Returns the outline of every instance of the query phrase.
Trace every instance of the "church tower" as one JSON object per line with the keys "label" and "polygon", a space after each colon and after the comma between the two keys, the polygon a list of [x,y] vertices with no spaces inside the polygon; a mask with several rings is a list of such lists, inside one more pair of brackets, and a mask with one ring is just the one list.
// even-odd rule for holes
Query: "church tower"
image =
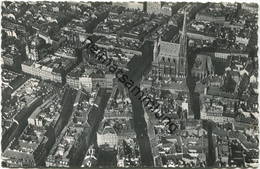
{"label": "church tower", "polygon": [[160,34],[155,41],[154,39],[153,57],[153,62],[157,62],[158,60],[158,56],[160,51],[160,47],[161,37]]}
{"label": "church tower", "polygon": [[39,59],[39,52],[38,47],[40,43],[39,36],[37,33],[35,37],[31,39],[31,42],[28,38],[27,40],[27,43],[25,48],[26,50],[26,54],[29,60],[36,61]]}
{"label": "church tower", "polygon": [[178,72],[178,75],[182,76],[186,76],[187,72],[187,64],[186,60],[187,50],[187,35],[186,26],[187,22],[186,24],[187,16],[186,10],[185,8],[184,15],[183,25],[182,32],[180,38],[180,48],[179,57],[178,70],[177,68]]}
{"label": "church tower", "polygon": [[34,41],[36,40],[32,41],[31,45],[31,49],[32,59],[33,60],[35,61],[39,59],[37,45],[38,45],[36,41]]}

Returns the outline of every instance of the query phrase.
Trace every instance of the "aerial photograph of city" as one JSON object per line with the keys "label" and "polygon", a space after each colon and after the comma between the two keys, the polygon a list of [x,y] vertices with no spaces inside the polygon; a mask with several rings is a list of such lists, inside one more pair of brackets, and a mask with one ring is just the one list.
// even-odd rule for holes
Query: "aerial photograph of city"
{"label": "aerial photograph of city", "polygon": [[136,167],[211,168],[243,167],[257,168],[259,156],[258,64],[258,2],[248,2],[169,2],[159,1],[155,2],[119,1],[104,2],[86,1],[2,1],[1,6],[1,154],[1,168],[25,168],[92,167],[99,168]]}

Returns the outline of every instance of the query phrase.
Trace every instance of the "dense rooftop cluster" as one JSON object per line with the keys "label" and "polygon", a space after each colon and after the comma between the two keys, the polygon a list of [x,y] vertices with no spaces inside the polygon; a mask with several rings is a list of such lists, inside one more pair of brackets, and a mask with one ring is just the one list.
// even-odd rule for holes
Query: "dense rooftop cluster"
{"label": "dense rooftop cluster", "polygon": [[[259,131],[257,127],[259,122],[258,99],[257,14],[258,8],[257,4],[237,3],[211,3],[129,2],[125,3],[101,2],[4,2],[2,6],[2,54],[3,61],[2,82],[2,133],[3,167],[36,167],[40,166],[55,167],[93,166],[115,165],[119,167],[136,167],[140,166],[171,167],[254,167],[258,162]],[[130,90],[118,81],[108,65],[108,61],[122,69],[134,84],[138,94]],[[98,61],[96,55],[102,53],[108,56],[105,64]],[[145,102],[139,96],[143,93],[147,97]],[[98,48],[94,52],[90,49],[93,44]]]}

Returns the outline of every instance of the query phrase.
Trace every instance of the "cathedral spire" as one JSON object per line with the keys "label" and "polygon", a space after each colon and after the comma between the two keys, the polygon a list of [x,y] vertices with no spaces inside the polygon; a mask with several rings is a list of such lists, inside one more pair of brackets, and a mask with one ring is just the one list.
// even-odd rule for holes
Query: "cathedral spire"
{"label": "cathedral spire", "polygon": [[179,67],[178,74],[181,75],[186,75],[186,62],[187,46],[187,37],[186,28],[187,13],[185,8],[184,13],[184,15],[183,26],[180,38],[180,45],[179,62]]}
{"label": "cathedral spire", "polygon": [[182,36],[186,36],[186,26],[187,14],[186,9],[185,7],[184,14],[183,24],[182,31]]}

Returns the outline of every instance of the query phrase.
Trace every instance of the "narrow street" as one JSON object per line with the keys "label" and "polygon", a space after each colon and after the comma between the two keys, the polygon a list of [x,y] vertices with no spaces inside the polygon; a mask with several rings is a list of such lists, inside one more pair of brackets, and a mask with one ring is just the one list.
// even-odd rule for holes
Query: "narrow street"
{"label": "narrow street", "polygon": [[[137,135],[137,139],[139,144],[141,157],[142,166],[153,166],[153,159],[150,142],[149,137],[147,131],[147,125],[144,116],[144,112],[142,104],[138,98],[130,93],[130,97],[132,104],[133,108],[134,120],[134,125],[135,131]],[[129,79],[130,79],[134,81],[136,85],[141,79],[144,74],[148,72],[151,66],[152,58],[151,48],[151,44],[145,44],[143,47],[143,56],[141,57],[133,57],[131,61],[129,62],[128,66],[130,71],[129,72]]]}

